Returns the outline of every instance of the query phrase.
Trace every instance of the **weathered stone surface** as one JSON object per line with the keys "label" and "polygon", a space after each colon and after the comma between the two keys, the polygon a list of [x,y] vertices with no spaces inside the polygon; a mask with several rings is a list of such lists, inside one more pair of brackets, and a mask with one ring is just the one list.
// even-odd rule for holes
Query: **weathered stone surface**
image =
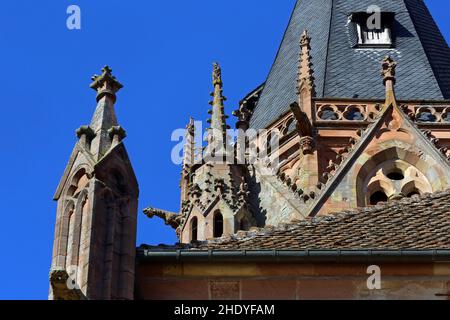
{"label": "weathered stone surface", "polygon": [[[134,299],[135,244],[136,240],[136,217],[137,213],[138,185],[125,148],[121,140],[126,135],[118,125],[114,110],[115,93],[122,87],[112,75],[110,68],[104,68],[102,76],[96,76],[93,86],[98,92],[98,104],[91,125],[77,131],[80,141],[76,144],[55,196],[58,202],[57,217],[52,265],[52,270],[57,270],[61,273],[71,272],[76,285],[84,296],[89,299]],[[78,298],[64,287],[63,279],[56,274],[51,287],[50,298],[55,299]]]}

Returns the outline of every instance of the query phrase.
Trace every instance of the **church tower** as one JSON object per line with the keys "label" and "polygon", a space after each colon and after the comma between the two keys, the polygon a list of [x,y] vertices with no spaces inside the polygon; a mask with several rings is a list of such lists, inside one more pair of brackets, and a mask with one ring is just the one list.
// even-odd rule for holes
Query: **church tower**
{"label": "church tower", "polygon": [[138,198],[138,184],[126,150],[122,140],[126,137],[125,130],[119,125],[114,109],[116,93],[123,87],[113,75],[110,67],[104,67],[100,76],[94,76],[91,86],[97,93],[97,106],[91,122],[88,126],[82,126],[76,132],[78,138],[54,197],[57,202],[57,213],[53,254],[50,278],[50,299],[133,299],[134,295],[136,227]]}
{"label": "church tower", "polygon": [[[180,209],[176,213],[150,207],[143,211],[150,218],[159,217],[175,231],[180,242],[173,245],[145,245],[135,248],[138,185],[123,142],[125,131],[118,123],[114,110],[116,94],[122,87],[107,66],[100,76],[94,76],[91,86],[97,93],[97,106],[91,123],[76,130],[78,139],[55,195],[58,205],[51,275],[50,299],[210,299],[214,300],[331,299],[431,299],[449,297],[450,243],[450,49],[422,0],[297,0],[274,63],[266,79],[235,106],[236,130],[230,130],[221,66],[214,62],[212,70],[211,108],[204,143],[199,142],[200,125],[191,118],[186,128],[180,186]],[[382,289],[372,291],[367,284],[368,263],[383,269]]]}
{"label": "church tower", "polygon": [[[237,128],[246,135],[238,135],[237,142],[248,141],[234,144],[234,164],[226,166],[226,171],[216,164],[196,164],[188,168],[191,183],[183,183],[181,212],[163,215],[147,210],[149,217],[157,215],[179,223],[171,225],[177,228],[181,243],[212,239],[257,227],[274,227],[346,210],[373,206],[383,203],[450,189],[450,108],[447,103],[450,96],[450,50],[422,0],[298,0],[273,65],[265,82],[243,99],[234,114],[237,118]],[[214,87],[211,126],[209,145],[216,141],[225,141],[225,112],[223,102],[220,69],[215,65],[213,80]],[[208,210],[215,207],[220,198],[230,205],[234,221],[225,233],[215,233],[215,223]],[[278,149],[268,148],[268,158],[252,157],[252,144],[262,147],[260,130],[268,140],[275,135],[278,139]],[[241,215],[233,211],[242,204],[235,199],[243,199],[245,209]],[[231,179],[217,176],[217,172],[226,173]],[[256,132],[260,136],[256,139],[250,132]],[[189,143],[185,150],[193,150]],[[230,190],[228,199],[224,190]],[[238,157],[245,160],[236,163]],[[242,217],[241,225],[236,217]]]}

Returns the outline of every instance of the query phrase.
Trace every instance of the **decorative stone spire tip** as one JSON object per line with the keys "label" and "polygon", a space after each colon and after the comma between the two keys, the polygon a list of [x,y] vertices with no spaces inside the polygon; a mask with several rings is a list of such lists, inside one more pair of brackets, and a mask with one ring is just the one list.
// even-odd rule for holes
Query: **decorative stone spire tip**
{"label": "decorative stone spire tip", "polygon": [[395,75],[396,75],[396,71],[397,63],[389,56],[387,56],[383,59],[382,64],[382,69],[381,74],[383,77],[383,81],[385,85],[388,80],[392,80],[395,85],[396,80]]}
{"label": "decorative stone spire tip", "polygon": [[115,76],[112,75],[112,70],[109,66],[105,66],[102,70],[102,75],[94,75],[92,78],[92,82],[90,86],[93,90],[97,91],[97,102],[104,96],[108,94],[112,96],[115,100],[115,95],[119,90],[123,88],[123,85],[117,80]]}

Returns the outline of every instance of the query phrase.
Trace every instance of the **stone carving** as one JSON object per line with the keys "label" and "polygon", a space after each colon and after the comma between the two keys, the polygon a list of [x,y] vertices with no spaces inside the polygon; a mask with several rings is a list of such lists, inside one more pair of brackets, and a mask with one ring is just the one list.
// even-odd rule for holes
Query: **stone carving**
{"label": "stone carving", "polygon": [[174,229],[178,229],[182,224],[184,220],[184,216],[179,214],[174,213],[158,209],[152,208],[146,208],[145,210],[144,208],[144,213],[150,218],[154,218],[155,216],[161,218],[166,224],[170,226]]}
{"label": "stone carving", "polygon": [[112,75],[112,70],[109,66],[105,66],[102,70],[102,75],[94,75],[92,78],[93,83],[89,86],[97,92],[97,100],[100,100],[105,94],[109,94],[115,101],[115,95],[119,90],[123,88],[123,85],[118,81],[117,81],[116,77]]}
{"label": "stone carving", "polygon": [[319,122],[320,121],[365,121],[369,120],[373,121],[377,114],[375,108],[375,106],[371,106],[373,111],[369,112],[369,106],[365,104],[344,104],[320,103],[316,105],[316,116]]}
{"label": "stone carving", "polygon": [[222,85],[222,73],[220,65],[216,62],[214,63],[213,64],[213,85]]}
{"label": "stone carving", "polygon": [[390,56],[386,56],[383,60],[382,65],[382,69],[381,74],[383,77],[384,85],[389,80],[393,81],[394,85],[396,81],[395,74],[396,76],[396,70],[397,64]]}
{"label": "stone carving", "polygon": [[307,137],[302,137],[300,140],[300,148],[305,156],[307,154],[312,154],[314,151],[314,140],[312,137],[306,136]]}
{"label": "stone carving", "polygon": [[240,122],[248,123],[253,112],[249,109],[247,107],[247,102],[244,101],[240,106],[238,110],[236,110],[232,113],[238,120]]}
{"label": "stone carving", "polygon": [[108,133],[110,137],[112,140],[117,139],[119,142],[126,138],[126,131],[120,126],[114,126],[108,130]]}
{"label": "stone carving", "polygon": [[245,178],[243,177],[242,176],[242,181],[239,188],[239,192],[237,193],[238,199],[241,203],[247,203],[248,199],[248,198],[250,195],[248,184],[245,182]]}
{"label": "stone carving", "polygon": [[79,288],[74,287],[73,289],[69,288],[68,283],[70,281],[70,277],[68,273],[65,269],[55,269],[50,271],[50,282],[53,294],[53,300],[87,300],[87,298]]}

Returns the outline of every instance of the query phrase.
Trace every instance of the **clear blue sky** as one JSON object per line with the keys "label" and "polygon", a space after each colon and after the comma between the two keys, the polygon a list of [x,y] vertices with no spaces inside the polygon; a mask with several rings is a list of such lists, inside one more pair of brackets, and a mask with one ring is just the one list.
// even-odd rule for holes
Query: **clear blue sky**
{"label": "clear blue sky", "polygon": [[[0,3],[0,97],[2,128],[1,162],[3,182],[0,186],[0,299],[46,299],[56,210],[52,197],[76,140],[75,129],[89,122],[95,107],[95,92],[89,89],[90,77],[108,63],[125,87],[119,94],[116,108],[120,124],[129,132],[125,142],[140,184],[140,198],[138,244],[174,243],[176,239],[172,231],[157,220],[148,220],[141,212],[148,205],[178,212],[180,168],[171,163],[170,154],[173,143],[169,140],[173,129],[184,127],[191,115],[200,120],[206,120],[211,86],[211,63],[216,60],[222,63],[227,103],[227,113],[231,114],[242,97],[265,80],[293,7],[294,0],[190,0],[137,0],[133,1],[113,0],[25,0],[19,1],[5,0]],[[429,6],[446,38],[450,40],[449,1],[445,0],[427,0]],[[81,7],[82,29],[70,31],[66,27],[66,8],[73,3]]]}

